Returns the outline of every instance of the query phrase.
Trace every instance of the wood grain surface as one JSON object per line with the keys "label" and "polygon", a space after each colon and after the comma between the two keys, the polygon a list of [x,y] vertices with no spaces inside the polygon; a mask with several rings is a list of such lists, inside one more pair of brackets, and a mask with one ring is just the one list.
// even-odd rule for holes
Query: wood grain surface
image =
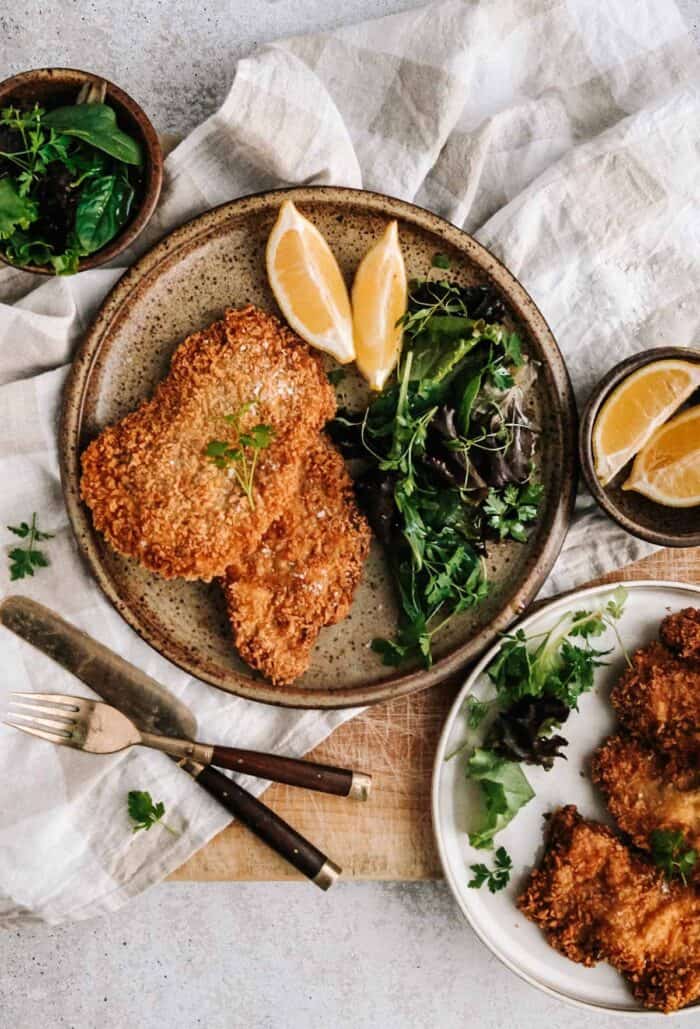
{"label": "wood grain surface", "polygon": [[[309,755],[314,760],[370,772],[373,776],[373,793],[366,804],[278,785],[271,786],[264,795],[265,802],[340,865],[345,879],[410,880],[438,878],[441,873],[431,830],[430,791],[433,758],[442,724],[464,677],[464,671],[457,678],[418,694],[374,706],[344,725]],[[259,881],[296,879],[299,875],[239,824],[233,823],[196,854],[170,878],[180,881]],[[700,584],[700,547],[687,550],[664,550],[595,582],[643,578],[671,579]]]}

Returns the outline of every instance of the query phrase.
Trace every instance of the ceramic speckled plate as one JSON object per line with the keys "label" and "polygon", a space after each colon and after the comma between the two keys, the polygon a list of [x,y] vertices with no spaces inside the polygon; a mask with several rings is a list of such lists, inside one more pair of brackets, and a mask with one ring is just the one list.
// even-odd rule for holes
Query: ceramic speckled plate
{"label": "ceramic speckled plate", "polygon": [[[574,464],[576,417],[570,382],[552,334],[530,297],[506,269],[468,235],[434,215],[409,204],[372,193],[332,187],[314,187],[249,196],[217,208],[179,228],[143,257],[119,282],[107,298],[79,350],[65,393],[61,439],[62,476],[67,506],[78,542],[104,592],[134,629],[170,660],[212,685],[255,700],[292,706],[337,707],[367,704],[428,687],[476,656],[531,602],[557,556],[567,528],[575,486]],[[277,308],[267,282],[264,263],[265,242],[283,199],[291,198],[327,237],[349,282],[365,250],[396,217],[409,276],[426,276],[436,251],[447,253],[452,261],[451,276],[465,283],[492,282],[504,297],[530,356],[541,364],[531,412],[542,427],[539,461],[546,492],[537,526],[528,543],[493,546],[488,564],[493,586],[489,599],[475,611],[461,614],[436,641],[434,668],[387,669],[368,647],[373,636],[393,635],[398,610],[379,546],[374,546],[349,616],[338,625],[322,630],[309,671],[290,688],[273,687],[238,659],[228,631],[222,599],[216,584],[161,580],[111,550],[93,529],[90,514],[79,498],[79,455],[104,426],[135,408],[165,375],[173,350],[185,336],[218,318],[224,308],[251,302],[276,313]],[[342,385],[345,401],[363,388],[353,372]]]}
{"label": "ceramic speckled plate", "polygon": [[[575,803],[582,816],[613,825],[602,798],[590,780],[590,761],[594,751],[615,729],[616,720],[608,694],[625,667],[624,656],[611,631],[595,643],[598,648],[613,648],[604,665],[596,670],[593,690],[581,698],[578,711],[572,713],[561,731],[568,740],[565,761],[557,761],[551,772],[529,766],[524,769],[536,795],[495,839],[506,848],[514,864],[508,888],[492,896],[486,888],[468,889],[471,863],[492,862],[490,852],[471,848],[467,833],[480,798],[465,776],[465,762],[471,749],[446,761],[446,757],[470,737],[466,722],[465,699],[472,692],[478,699],[490,694],[485,669],[499,650],[496,644],[470,673],[448,715],[436,752],[432,789],[433,824],[441,863],[448,883],[462,911],[479,937],[505,965],[534,987],[573,1004],[637,1017],[656,1014],[639,1006],[622,977],[603,961],[590,969],[571,961],[552,949],[539,929],[517,910],[516,900],[533,865],[538,863],[543,851],[544,815],[561,806]],[[624,613],[617,626],[629,653],[658,637],[659,622],[669,613],[700,604],[700,586],[660,581],[623,582],[628,592]],[[578,590],[553,601],[518,623],[529,635],[547,631],[565,611],[588,608],[596,601],[611,594],[616,584]],[[698,1016],[699,1004],[673,1014]],[[479,730],[471,732],[471,744],[478,745]]]}

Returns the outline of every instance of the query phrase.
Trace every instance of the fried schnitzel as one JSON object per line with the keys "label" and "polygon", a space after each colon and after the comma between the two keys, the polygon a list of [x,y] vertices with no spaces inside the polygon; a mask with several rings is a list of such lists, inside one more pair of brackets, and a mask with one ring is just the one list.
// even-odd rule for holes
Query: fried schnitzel
{"label": "fried schnitzel", "polygon": [[700,997],[700,896],[688,887],[665,881],[660,871],[632,853],[606,826],[584,820],[573,805],[556,810],[549,821],[547,850],[539,868],[534,869],[518,902],[519,909],[543,930],[550,945],[570,959],[590,966],[605,959],[627,978],[636,997],[644,1006],[666,1012],[675,1011]]}
{"label": "fried schnitzel", "polygon": [[680,771],[674,767],[673,761],[644,746],[636,739],[618,735],[609,738],[595,754],[592,767],[592,779],[604,794],[607,805],[616,822],[639,848],[650,850],[650,834],[656,829],[682,830],[687,846],[700,853],[700,767],[690,771]]}
{"label": "fried schnitzel", "polygon": [[690,607],[667,616],[661,623],[660,632],[662,641],[681,658],[700,662],[700,609]]}
{"label": "fried schnitzel", "polygon": [[[651,745],[672,754],[678,763],[684,759],[690,766],[700,760],[700,663],[687,661],[674,655],[664,643],[653,642],[633,654],[631,667],[625,672],[611,692],[611,702],[623,727],[630,733],[645,740]],[[674,632],[679,631],[680,623],[674,622]],[[670,629],[667,621],[666,629],[667,639]]]}
{"label": "fried schnitzel", "polygon": [[283,514],[271,525],[257,550],[246,550],[230,565],[222,582],[237,649],[245,660],[277,685],[290,683],[307,669],[311,652],[321,627],[339,622],[348,612],[370,545],[370,529],[355,504],[352,483],[341,456],[321,434],[307,453],[298,487],[287,494]]}
{"label": "fried schnitzel", "polygon": [[[116,550],[163,577],[208,580],[223,574],[238,554],[252,552],[273,521],[282,514],[290,494],[297,488],[302,458],[324,424],[335,413],[335,397],[319,360],[295,334],[270,315],[251,306],[238,310],[227,310],[222,320],[188,337],[175,351],[167,377],[158,385],[151,399],[120,421],[104,429],[83,453],[81,490],[96,527]],[[258,423],[271,426],[274,434],[268,448],[260,449],[250,502],[230,468],[221,468],[205,455],[206,446],[215,439],[238,444],[238,432],[225,417],[242,410],[240,430],[245,432]]]}

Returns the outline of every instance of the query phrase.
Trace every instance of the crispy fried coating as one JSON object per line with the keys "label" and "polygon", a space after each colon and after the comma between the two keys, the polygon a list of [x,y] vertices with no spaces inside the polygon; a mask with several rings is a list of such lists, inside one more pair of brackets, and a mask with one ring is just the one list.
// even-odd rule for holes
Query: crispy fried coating
{"label": "crispy fried coating", "polygon": [[517,903],[521,911],[541,928],[551,946],[572,960],[588,966],[605,959],[626,977],[634,994],[644,1006],[669,1013],[700,998],[700,896],[689,887],[666,883],[660,871],[633,853],[605,826],[582,819],[573,804],[556,811],[549,821],[547,850],[539,868],[534,869]]}
{"label": "crispy fried coating", "polygon": [[661,623],[660,632],[662,641],[681,658],[700,662],[700,609],[690,607],[667,616]]}
{"label": "crispy fried coating", "polygon": [[675,656],[663,643],[653,642],[633,655],[631,668],[627,669],[611,692],[611,702],[623,727],[631,734],[646,740],[650,745],[674,755],[677,760],[685,759],[688,765],[696,764],[700,758],[700,665]]}
{"label": "crispy fried coating", "polygon": [[[281,514],[290,492],[296,488],[301,458],[319,430],[335,412],[335,397],[318,359],[296,335],[271,316],[249,305],[241,310],[227,310],[222,320],[188,337],[175,351],[167,377],[157,386],[152,398],[119,422],[106,428],[88,447],[82,457],[81,495],[91,510],[95,526],[118,551],[163,577],[209,580],[222,574],[238,553],[252,551],[275,518]],[[243,432],[258,423],[270,425],[275,432],[270,446],[260,451],[253,484],[252,507],[231,470],[218,468],[203,452],[213,438],[236,444],[237,430],[224,419],[247,404],[253,405],[241,416]]]}
{"label": "crispy fried coating", "polygon": [[341,456],[322,434],[306,456],[299,486],[287,495],[283,514],[272,524],[257,551],[240,553],[222,581],[237,649],[244,659],[277,685],[290,683],[306,670],[320,628],[340,621],[348,612],[369,548],[371,535],[367,522],[355,504],[352,483]]}
{"label": "crispy fried coating", "polygon": [[592,780],[602,791],[609,809],[619,827],[629,836],[634,844],[644,850],[650,850],[650,834],[656,829],[681,830],[688,845],[700,853],[700,769],[679,771],[669,758],[643,745],[636,739],[619,735],[608,738],[594,756],[592,767]]}

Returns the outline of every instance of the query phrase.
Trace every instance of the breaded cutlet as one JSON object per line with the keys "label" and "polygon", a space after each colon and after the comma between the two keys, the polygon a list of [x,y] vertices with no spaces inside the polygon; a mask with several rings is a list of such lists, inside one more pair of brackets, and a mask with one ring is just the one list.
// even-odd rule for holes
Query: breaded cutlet
{"label": "breaded cutlet", "polygon": [[[657,829],[682,831],[687,846],[700,853],[700,767],[693,770],[678,770],[671,759],[645,746],[637,739],[616,734],[608,738],[594,756],[592,766],[592,780],[601,789],[610,812],[618,825],[640,849],[651,850],[650,834]],[[700,876],[700,863],[695,874]]]}
{"label": "breaded cutlet", "polygon": [[535,868],[517,902],[521,911],[541,928],[552,947],[572,960],[591,967],[599,960],[607,961],[628,979],[633,993],[644,1006],[669,1013],[700,999],[700,896],[689,887],[666,882],[660,870],[631,852],[607,827],[583,819],[572,805],[557,810],[549,820],[546,851],[539,868]]}
{"label": "breaded cutlet", "polygon": [[662,620],[660,628],[660,635],[663,643],[676,653],[681,658],[700,662],[700,608],[688,608],[669,615]]}
{"label": "breaded cutlet", "polygon": [[240,552],[222,582],[236,646],[243,659],[277,685],[291,683],[308,668],[313,646],[322,627],[338,622],[347,614],[369,549],[371,533],[367,522],[356,506],[351,480],[343,460],[327,438],[320,434],[305,456],[299,485],[288,492],[281,516],[270,526],[258,549]]}
{"label": "breaded cutlet", "polygon": [[[290,494],[296,490],[303,456],[335,409],[335,396],[319,360],[295,334],[271,316],[249,305],[241,310],[226,310],[223,319],[188,337],[175,351],[168,375],[138,409],[102,431],[83,453],[81,491],[97,529],[115,549],[163,577],[208,580],[221,575],[238,554],[252,552],[273,521],[281,515]],[[241,418],[242,432],[259,423],[271,426],[275,433],[269,446],[259,451],[251,505],[230,468],[219,468],[204,452],[211,440],[224,440],[234,446],[238,440],[236,428],[225,420],[246,405],[250,405]]]}
{"label": "breaded cutlet", "polygon": [[680,764],[684,759],[690,766],[700,760],[700,664],[677,657],[666,645],[655,641],[634,653],[631,663],[611,692],[611,702],[624,729],[629,733],[647,741],[649,745],[669,753]]}

